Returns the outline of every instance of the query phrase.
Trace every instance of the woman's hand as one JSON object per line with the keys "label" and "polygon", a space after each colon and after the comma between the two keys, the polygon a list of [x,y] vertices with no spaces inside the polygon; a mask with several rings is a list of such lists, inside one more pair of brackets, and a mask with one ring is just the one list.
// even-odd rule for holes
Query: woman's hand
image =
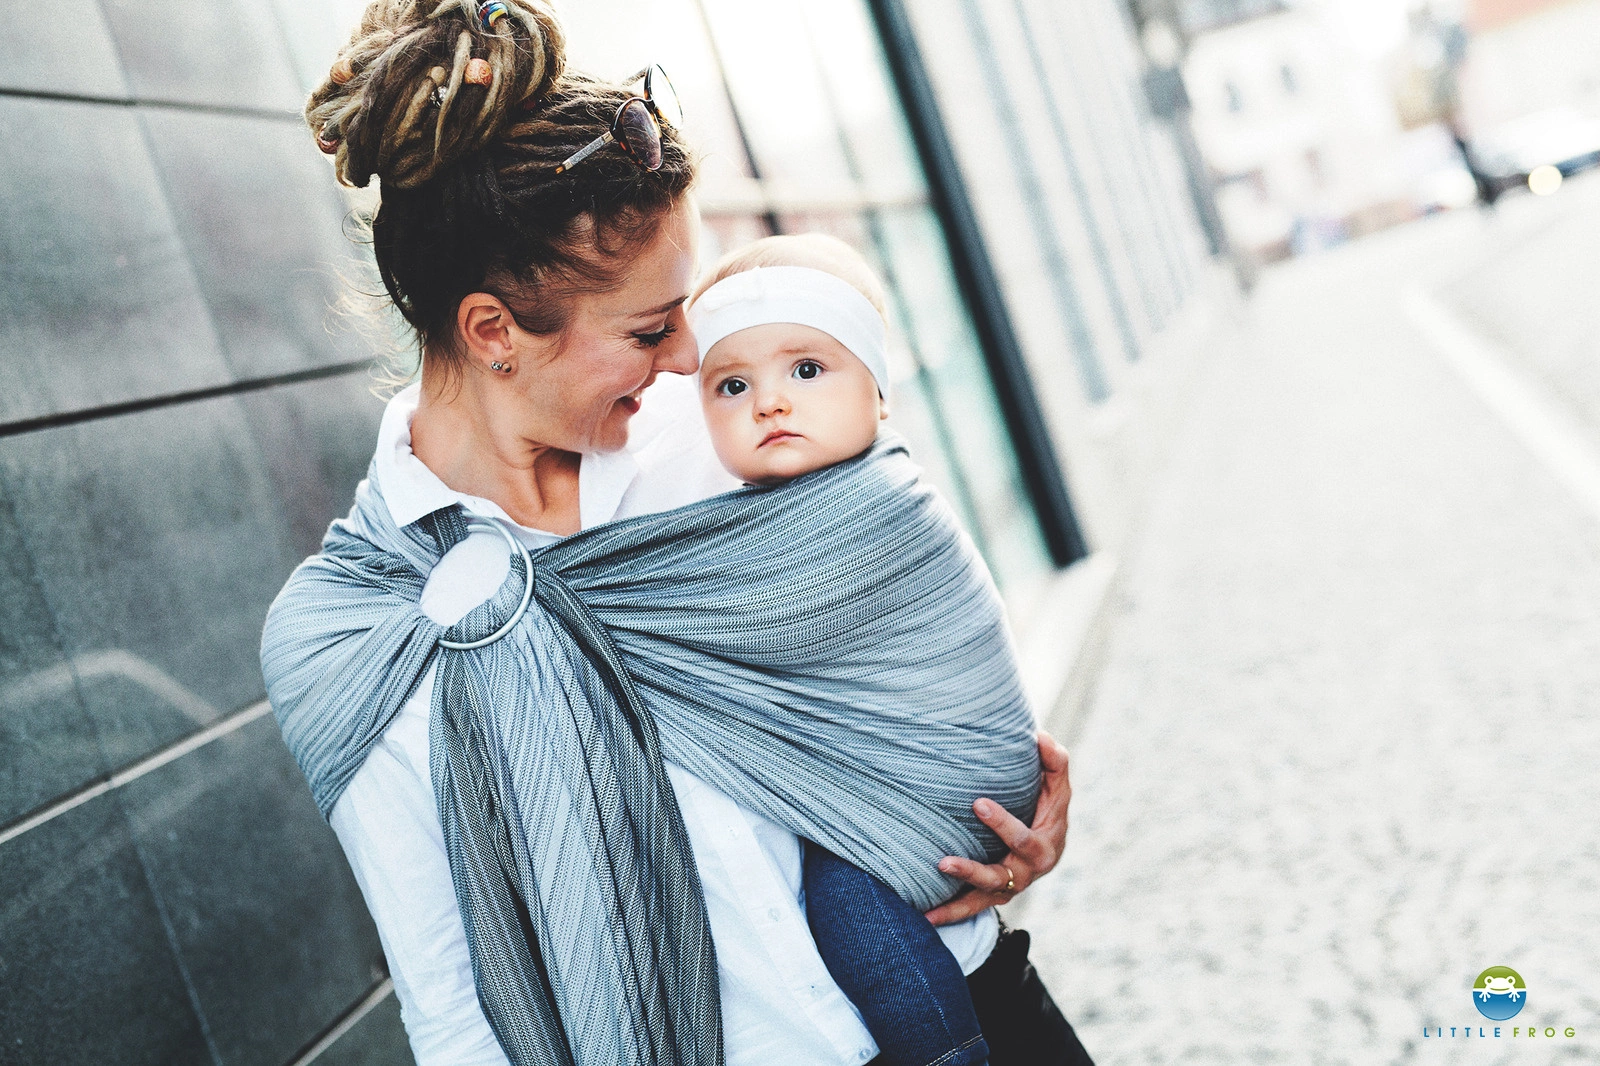
{"label": "woman's hand", "polygon": [[973,886],[925,915],[935,926],[959,922],[995,905],[1005,903],[1056,866],[1064,850],[1071,793],[1067,750],[1041,730],[1038,740],[1044,779],[1032,826],[1026,826],[995,802],[981,798],[974,803],[974,811],[1011,849],[998,864],[985,865],[965,858],[949,856],[939,862],[940,870]]}

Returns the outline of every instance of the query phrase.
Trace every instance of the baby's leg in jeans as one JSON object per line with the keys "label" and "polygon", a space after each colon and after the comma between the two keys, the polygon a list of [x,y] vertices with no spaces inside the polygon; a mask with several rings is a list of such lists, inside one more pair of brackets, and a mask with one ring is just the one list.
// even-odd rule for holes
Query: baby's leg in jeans
{"label": "baby's leg in jeans", "polygon": [[861,1013],[867,1027],[880,1047],[882,1061],[890,1066],[982,1066],[989,1057],[962,970],[926,918],[880,880],[809,841],[805,845],[804,884],[808,922],[822,958],[837,983]]}

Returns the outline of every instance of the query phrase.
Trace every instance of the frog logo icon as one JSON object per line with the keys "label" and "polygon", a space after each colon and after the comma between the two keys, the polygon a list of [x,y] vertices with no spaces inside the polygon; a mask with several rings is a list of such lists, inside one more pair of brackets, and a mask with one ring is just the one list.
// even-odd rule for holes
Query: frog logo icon
{"label": "frog logo icon", "polygon": [[1479,1012],[1487,1018],[1496,1021],[1506,1021],[1517,1015],[1525,1006],[1527,995],[1526,985],[1520,975],[1508,967],[1494,966],[1483,971],[1473,984],[1473,1001]]}

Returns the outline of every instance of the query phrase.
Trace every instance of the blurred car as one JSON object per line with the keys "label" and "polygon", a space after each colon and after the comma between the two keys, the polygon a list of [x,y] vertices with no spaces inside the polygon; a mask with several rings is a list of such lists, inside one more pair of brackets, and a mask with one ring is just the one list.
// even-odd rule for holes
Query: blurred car
{"label": "blurred car", "polygon": [[1549,190],[1549,170],[1537,175],[1543,168],[1553,168],[1563,179],[1600,165],[1600,120],[1569,108],[1557,108],[1532,114],[1499,125],[1472,136],[1469,147],[1475,177],[1485,181],[1496,196],[1514,189],[1530,187],[1530,175],[1536,175],[1532,184]]}

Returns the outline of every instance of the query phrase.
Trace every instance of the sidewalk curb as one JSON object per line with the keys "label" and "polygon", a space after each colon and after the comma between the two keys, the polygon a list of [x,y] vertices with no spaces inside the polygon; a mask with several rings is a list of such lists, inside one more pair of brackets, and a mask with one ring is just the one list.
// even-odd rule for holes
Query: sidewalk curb
{"label": "sidewalk curb", "polygon": [[1071,743],[1080,731],[1108,641],[1111,596],[1122,570],[1118,556],[1103,549],[1059,572],[1040,596],[1039,605],[1027,627],[1025,639],[1019,642],[1018,655],[1023,684],[1038,716],[1040,726],[1065,745]]}

